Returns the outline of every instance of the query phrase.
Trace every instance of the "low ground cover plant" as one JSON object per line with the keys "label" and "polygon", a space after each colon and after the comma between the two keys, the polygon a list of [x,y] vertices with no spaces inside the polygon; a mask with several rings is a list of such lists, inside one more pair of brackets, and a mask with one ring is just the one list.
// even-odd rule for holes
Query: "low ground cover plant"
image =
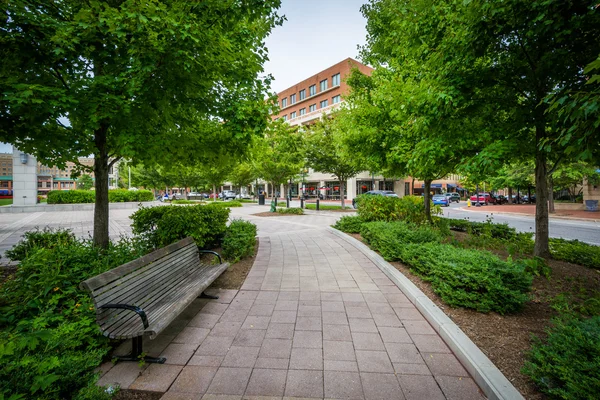
{"label": "low ground cover plant", "polygon": [[437,218],[436,222],[448,225],[451,230],[469,233],[475,235],[488,234],[490,237],[508,239],[514,237],[516,233],[516,229],[511,227],[507,223],[502,224],[494,223],[489,220],[485,222],[476,222],[463,219]]}
{"label": "low ground cover plant", "polygon": [[344,216],[339,219],[336,222],[332,227],[346,233],[351,233],[355,234],[360,233],[360,230],[364,222],[360,216]]}
{"label": "low ground cover plant", "polygon": [[589,318],[580,318],[570,317],[553,319],[554,326],[547,330],[547,337],[543,340],[539,338],[534,338],[534,344],[529,354],[529,359],[522,371],[531,378],[540,391],[548,395],[552,398],[563,399],[595,399],[600,391],[600,315]]}
{"label": "low ground cover plant", "polygon": [[[71,190],[63,191],[57,190],[48,192],[47,203],[50,204],[66,204],[89,203],[95,203],[95,192],[91,190]],[[116,189],[114,190],[109,190],[109,202],[134,202],[151,201],[155,198],[150,190],[138,190],[137,191],[121,189]]]}
{"label": "low ground cover plant", "polygon": [[[427,222],[425,214],[424,198],[420,196],[405,196],[401,198],[369,195],[361,195],[356,198],[356,203],[359,216],[366,222],[375,221],[395,221],[399,220],[420,225]],[[431,215],[437,215],[442,214],[441,207],[431,205]]]}
{"label": "low ground cover plant", "polygon": [[303,215],[304,213],[303,209],[299,208],[291,208],[293,207],[288,208],[280,207],[281,208],[277,208],[277,213],[282,214],[288,214],[299,215]]}
{"label": "low ground cover plant", "polygon": [[206,205],[210,205],[211,206],[228,208],[235,207],[242,207],[242,203],[240,201],[234,200],[232,201],[220,201],[215,202],[211,201],[206,202]]}
{"label": "low ground cover plant", "polygon": [[166,246],[189,236],[193,237],[199,247],[204,248],[215,247],[220,243],[225,233],[230,210],[226,207],[216,206],[193,205],[185,207],[162,206],[154,207],[142,207],[131,215],[133,233],[143,239],[149,247],[154,249]]}
{"label": "low ground cover plant", "polygon": [[[342,209],[342,207],[338,205],[328,205],[320,204],[319,207],[320,210],[338,210]],[[305,203],[305,208],[311,210],[316,210],[316,204],[314,203],[307,203],[306,205]]]}
{"label": "low ground cover plant", "polygon": [[233,220],[227,228],[222,244],[223,252],[223,256],[229,261],[234,263],[243,258],[248,257],[253,255],[256,242],[257,227],[252,223],[237,219],[239,220]]}
{"label": "low ground cover plant", "polygon": [[48,399],[102,399],[111,397],[101,389],[95,387],[96,375],[95,370],[109,351],[108,339],[103,336],[96,324],[93,303],[87,294],[77,288],[80,282],[91,277],[142,256],[146,251],[145,245],[135,240],[123,239],[112,244],[104,251],[94,247],[90,241],[76,240],[69,231],[44,231],[27,236],[12,254],[20,262],[15,275],[0,287],[0,386],[0,398],[13,399],[39,398]]}
{"label": "low ground cover plant", "polygon": [[600,246],[596,246],[575,240],[570,240],[551,238],[550,241],[550,250],[553,258],[573,263],[596,269],[600,269]]}
{"label": "low ground cover plant", "polygon": [[413,243],[420,244],[434,242],[439,243],[444,239],[439,230],[430,226],[418,226],[398,221],[394,222],[380,222],[370,222],[362,224],[360,231],[362,238],[373,248],[380,252],[385,259],[394,261],[402,259],[402,251],[406,244]]}

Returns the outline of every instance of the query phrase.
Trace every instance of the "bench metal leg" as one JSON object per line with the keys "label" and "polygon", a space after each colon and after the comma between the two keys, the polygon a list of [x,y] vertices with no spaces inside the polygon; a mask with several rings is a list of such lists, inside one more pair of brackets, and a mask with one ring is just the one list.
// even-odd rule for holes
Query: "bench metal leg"
{"label": "bench metal leg", "polygon": [[200,296],[197,298],[214,299],[219,299],[219,296],[210,295],[203,292],[202,292]]}
{"label": "bench metal leg", "polygon": [[132,351],[130,355],[124,356],[113,356],[119,361],[133,361],[138,362],[142,360],[147,363],[153,363],[164,364],[167,358],[161,357],[140,357],[143,353],[143,336],[132,338]]}

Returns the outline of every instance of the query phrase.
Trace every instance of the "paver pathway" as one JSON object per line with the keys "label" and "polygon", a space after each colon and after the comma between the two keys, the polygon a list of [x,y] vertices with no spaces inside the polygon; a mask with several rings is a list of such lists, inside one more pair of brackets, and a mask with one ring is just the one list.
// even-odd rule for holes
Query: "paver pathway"
{"label": "paver pathway", "polygon": [[[324,229],[324,225],[309,217],[284,217],[262,218],[249,216],[259,226],[260,248],[254,264],[240,291],[220,291],[220,300],[197,300],[180,319],[146,348],[149,354],[167,356],[167,364],[140,368],[134,363],[119,363],[101,378],[100,384],[119,382],[125,388],[165,392],[162,400],[203,399],[302,398],[360,399],[482,399],[479,389],[445,344],[415,307],[385,275],[358,249]],[[128,343],[120,349],[125,354]]]}

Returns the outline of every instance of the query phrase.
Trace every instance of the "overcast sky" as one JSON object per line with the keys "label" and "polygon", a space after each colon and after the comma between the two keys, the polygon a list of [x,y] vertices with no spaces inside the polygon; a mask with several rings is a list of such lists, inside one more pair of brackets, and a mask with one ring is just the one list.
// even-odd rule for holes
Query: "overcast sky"
{"label": "overcast sky", "polygon": [[[279,13],[285,15],[287,19],[282,26],[277,27],[267,39],[266,44],[269,50],[269,60],[265,66],[265,72],[272,75],[275,79],[272,85],[273,92],[279,92],[349,57],[358,59],[358,45],[364,45],[366,39],[365,20],[360,12],[360,6],[368,0],[282,0],[282,6]],[[0,152],[11,152],[13,148],[9,145],[0,143]]]}

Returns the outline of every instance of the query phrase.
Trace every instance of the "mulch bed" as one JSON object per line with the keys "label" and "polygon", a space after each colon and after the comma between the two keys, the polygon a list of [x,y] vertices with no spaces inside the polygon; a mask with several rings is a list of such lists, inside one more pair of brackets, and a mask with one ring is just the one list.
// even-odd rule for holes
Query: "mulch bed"
{"label": "mulch bed", "polygon": [[[523,395],[526,399],[543,399],[547,397],[539,392],[528,378],[520,372],[525,362],[532,344],[531,335],[543,337],[546,329],[551,323],[551,318],[557,315],[551,307],[552,300],[561,293],[590,294],[600,290],[600,271],[561,261],[551,260],[548,263],[552,271],[550,278],[534,277],[531,294],[532,298],[525,306],[523,311],[514,315],[502,315],[495,313],[486,314],[467,309],[453,308],[443,303],[440,297],[433,292],[430,284],[411,272],[407,266],[399,262],[389,262],[409,279],[456,323],[465,333],[491,360]],[[506,252],[496,251],[499,256],[506,257]],[[354,234],[350,236],[361,240],[360,235]]]}

